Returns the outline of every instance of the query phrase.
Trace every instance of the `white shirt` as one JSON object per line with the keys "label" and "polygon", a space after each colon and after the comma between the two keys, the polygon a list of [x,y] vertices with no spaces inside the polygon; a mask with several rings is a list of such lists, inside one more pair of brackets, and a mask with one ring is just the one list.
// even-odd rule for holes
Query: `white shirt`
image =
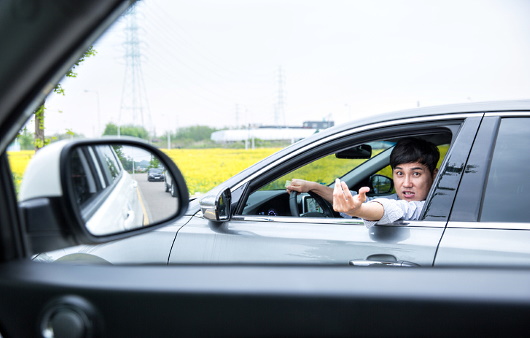
{"label": "white shirt", "polygon": [[[418,220],[425,202],[426,201],[407,201],[398,199],[397,194],[394,194],[384,198],[368,198],[366,202],[378,202],[384,207],[384,213],[381,219],[376,221],[363,220],[366,227],[370,228],[376,224],[389,224],[401,219],[404,220]],[[341,216],[348,218],[353,218],[350,216],[341,212]],[[353,191],[351,195],[356,195],[357,193]]]}

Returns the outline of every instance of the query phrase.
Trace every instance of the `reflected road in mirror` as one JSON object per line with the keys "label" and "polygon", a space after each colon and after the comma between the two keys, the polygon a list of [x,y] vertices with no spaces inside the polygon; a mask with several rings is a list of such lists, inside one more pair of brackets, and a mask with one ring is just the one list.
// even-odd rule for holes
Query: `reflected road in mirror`
{"label": "reflected road in mirror", "polygon": [[178,199],[172,197],[170,193],[165,191],[165,181],[155,182],[151,182],[147,180],[147,173],[137,173],[132,175],[134,179],[138,182],[138,188],[141,192],[146,209],[147,216],[150,223],[157,222],[170,217],[174,215],[177,207],[178,207]]}

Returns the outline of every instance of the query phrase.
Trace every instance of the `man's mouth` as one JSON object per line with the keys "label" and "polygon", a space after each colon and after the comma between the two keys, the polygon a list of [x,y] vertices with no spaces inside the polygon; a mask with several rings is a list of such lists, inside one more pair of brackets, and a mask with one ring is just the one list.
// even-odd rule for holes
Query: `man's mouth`
{"label": "man's mouth", "polygon": [[402,193],[404,198],[409,199],[414,198],[415,194],[414,192],[410,191],[403,191],[403,193]]}

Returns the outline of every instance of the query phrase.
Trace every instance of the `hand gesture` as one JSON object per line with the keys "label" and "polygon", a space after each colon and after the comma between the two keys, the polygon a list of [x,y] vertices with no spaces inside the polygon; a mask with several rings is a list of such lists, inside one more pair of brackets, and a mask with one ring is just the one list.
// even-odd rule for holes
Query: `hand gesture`
{"label": "hand gesture", "polygon": [[333,208],[335,211],[345,213],[351,216],[358,216],[357,212],[361,207],[367,198],[365,194],[371,190],[367,187],[363,187],[359,189],[358,195],[352,196],[345,182],[342,182],[338,179],[336,179],[334,188],[333,193]]}

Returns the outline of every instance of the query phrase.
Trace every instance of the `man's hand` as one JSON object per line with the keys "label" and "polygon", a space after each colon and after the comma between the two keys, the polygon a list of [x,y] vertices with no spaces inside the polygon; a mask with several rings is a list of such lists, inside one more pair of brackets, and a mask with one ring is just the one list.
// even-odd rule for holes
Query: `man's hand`
{"label": "man's hand", "polygon": [[367,198],[365,194],[371,190],[367,187],[363,187],[359,189],[358,195],[352,196],[345,182],[342,182],[338,179],[336,179],[334,188],[333,193],[333,209],[338,212],[342,212],[347,214],[351,216],[359,216],[358,213],[359,210]]}
{"label": "man's hand", "polygon": [[314,186],[317,183],[300,179],[291,179],[290,184],[286,186],[288,193],[292,192],[290,191],[295,191],[301,193],[306,193],[310,191]]}
{"label": "man's hand", "polygon": [[291,181],[287,181],[286,186],[287,191],[289,194],[293,191],[300,193],[306,193],[311,192],[315,193],[323,198],[330,203],[332,203],[333,196],[333,188],[320,184],[316,182],[299,179],[292,179]]}

